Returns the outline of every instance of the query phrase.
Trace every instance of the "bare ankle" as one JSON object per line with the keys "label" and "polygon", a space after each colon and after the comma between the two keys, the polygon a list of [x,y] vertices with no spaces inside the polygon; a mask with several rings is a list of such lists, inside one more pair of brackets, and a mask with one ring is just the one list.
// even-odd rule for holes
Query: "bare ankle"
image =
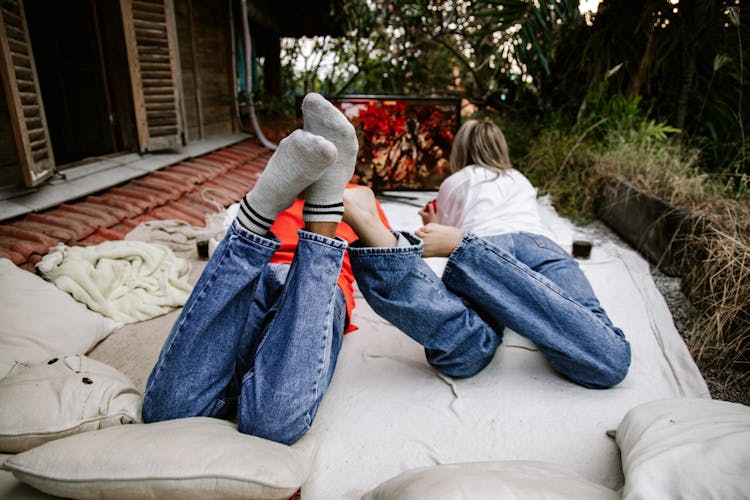
{"label": "bare ankle", "polygon": [[375,196],[371,189],[364,187],[348,188],[344,193],[344,222],[350,225],[363,245],[370,247],[390,247],[395,246],[397,239],[385,225],[381,219],[377,207]]}
{"label": "bare ankle", "polygon": [[334,222],[320,221],[307,221],[305,224],[305,230],[314,233],[330,238],[335,238],[337,233],[338,223]]}

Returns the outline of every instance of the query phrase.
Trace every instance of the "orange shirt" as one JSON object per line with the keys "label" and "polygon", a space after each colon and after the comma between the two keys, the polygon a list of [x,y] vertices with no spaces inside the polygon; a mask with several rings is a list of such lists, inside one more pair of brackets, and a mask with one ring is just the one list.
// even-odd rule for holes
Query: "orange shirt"
{"label": "orange shirt", "polygon": [[[304,204],[304,200],[296,199],[292,206],[278,215],[270,230],[281,242],[281,246],[272,257],[271,262],[291,264],[298,242],[297,230],[304,227],[302,212]],[[338,284],[344,295],[346,302],[347,316],[345,334],[357,329],[356,325],[351,325],[351,314],[354,308],[353,284],[354,280],[348,253],[345,253],[342,268],[338,280]],[[342,221],[337,228],[337,236],[350,243],[358,239],[352,228]],[[390,230],[390,226],[379,204],[377,204],[381,219]]]}

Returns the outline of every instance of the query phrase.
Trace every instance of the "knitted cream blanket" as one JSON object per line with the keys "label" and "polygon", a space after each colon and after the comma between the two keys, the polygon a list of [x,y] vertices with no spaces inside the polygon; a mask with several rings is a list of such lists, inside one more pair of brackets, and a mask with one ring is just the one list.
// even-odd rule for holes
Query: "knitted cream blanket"
{"label": "knitted cream blanket", "polygon": [[187,281],[191,265],[187,260],[176,257],[168,247],[160,244],[132,241],[108,241],[97,245],[68,247],[60,243],[51,250],[37,266],[39,273],[60,288],[93,310],[120,323],[127,324],[142,321],[165,314],[177,307],[184,305],[193,287]]}

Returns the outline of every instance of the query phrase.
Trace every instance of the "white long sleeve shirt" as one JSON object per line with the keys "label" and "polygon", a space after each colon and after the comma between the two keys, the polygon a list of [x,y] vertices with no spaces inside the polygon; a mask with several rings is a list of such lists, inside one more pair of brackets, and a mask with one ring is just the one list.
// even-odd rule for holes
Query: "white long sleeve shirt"
{"label": "white long sleeve shirt", "polygon": [[538,210],[536,190],[525,176],[515,169],[511,169],[499,174],[494,171],[478,166],[467,166],[450,176],[441,184],[437,198],[437,223],[454,226],[481,236],[518,232],[525,232],[550,236],[549,231],[541,221]]}

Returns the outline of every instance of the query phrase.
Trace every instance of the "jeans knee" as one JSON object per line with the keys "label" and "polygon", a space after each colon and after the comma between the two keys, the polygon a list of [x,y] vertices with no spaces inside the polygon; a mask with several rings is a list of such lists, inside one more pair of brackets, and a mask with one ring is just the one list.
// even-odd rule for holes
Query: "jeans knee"
{"label": "jeans knee", "polygon": [[631,362],[631,352],[629,343],[623,340],[623,345],[618,357],[612,363],[609,376],[607,379],[608,387],[612,387],[623,381],[627,375]]}
{"label": "jeans knee", "polygon": [[470,361],[453,358],[442,353],[436,356],[436,352],[425,349],[427,360],[430,365],[444,375],[455,378],[468,378],[474,376],[486,367],[492,359],[492,357],[486,357],[480,360],[476,360]]}
{"label": "jeans knee", "polygon": [[597,389],[607,389],[616,386],[624,380],[629,370],[631,360],[630,345],[624,340],[622,348],[606,360],[600,363],[594,371],[587,377],[583,380],[577,382],[584,386]]}
{"label": "jeans knee", "polygon": [[591,386],[591,388],[606,389],[613,387],[617,385],[624,380],[628,372],[628,366],[612,366],[608,369],[602,371]]}
{"label": "jeans knee", "polygon": [[158,404],[153,403],[154,400],[148,390],[144,396],[142,408],[142,419],[143,423],[152,423],[170,419],[164,413]]}
{"label": "jeans knee", "polygon": [[617,385],[622,382],[627,375],[631,361],[631,355],[629,343],[623,339],[613,347],[599,352],[595,355],[590,355],[580,359],[575,359],[568,356],[561,356],[556,353],[553,355],[548,352],[546,357],[555,370],[566,378],[586,388],[599,389],[606,389]]}
{"label": "jeans knee", "polygon": [[471,377],[475,375],[481,371],[481,368],[477,369],[475,367],[471,367],[451,365],[444,366],[436,363],[429,363],[442,374],[454,378],[467,378]]}
{"label": "jeans knee", "polygon": [[298,441],[311,427],[300,419],[296,421],[280,425],[278,421],[270,421],[270,419],[265,421],[258,421],[251,423],[240,421],[238,423],[238,428],[239,432],[255,436],[264,439],[287,445],[291,445]]}

